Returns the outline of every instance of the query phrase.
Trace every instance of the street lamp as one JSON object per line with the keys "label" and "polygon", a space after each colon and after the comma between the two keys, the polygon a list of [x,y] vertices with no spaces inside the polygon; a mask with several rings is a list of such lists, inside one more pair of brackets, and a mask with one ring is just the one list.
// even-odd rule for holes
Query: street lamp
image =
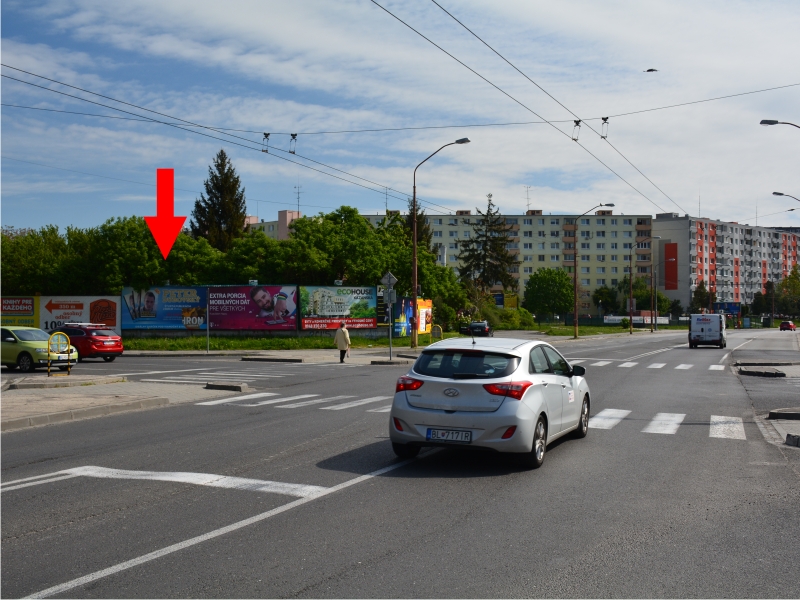
{"label": "street lamp", "polygon": [[575,237],[574,248],[574,271],[573,275],[574,299],[574,312],[573,316],[574,324],[574,339],[578,339],[578,287],[577,283],[578,265],[578,250],[577,246],[578,242],[578,225],[580,218],[597,208],[604,207],[613,207],[616,205],[612,203],[601,203],[596,206],[588,210],[584,213],[578,216],[575,220],[574,239]]}
{"label": "street lamp", "polygon": [[787,122],[782,122],[775,120],[762,120],[759,125],[766,126],[775,125],[779,124],[783,124],[790,125],[795,127],[800,128],[800,126],[797,125],[793,123]]}
{"label": "street lamp", "polygon": [[778,196],[783,196],[792,198],[796,200],[800,201],[800,199],[797,198],[793,196],[779,192],[773,192],[773,195]]}
{"label": "street lamp", "polygon": [[[654,239],[661,239],[661,236],[652,236],[644,238],[644,240],[640,242],[632,242],[629,254],[629,300],[629,332],[632,336],[633,331],[632,322],[632,312],[633,301],[632,292],[633,288],[632,284],[633,276],[633,264],[632,257],[634,250],[638,245],[638,243],[643,243],[646,241],[650,241]],[[652,293],[651,295],[651,310],[652,308]],[[652,261],[652,247],[651,249],[651,263]],[[651,279],[652,277],[652,268],[651,270]],[[652,280],[651,282],[651,289],[652,287]],[[652,313],[651,315],[651,322],[652,320]]]}
{"label": "street lamp", "polygon": [[411,348],[416,348],[418,340],[418,326],[417,322],[418,318],[417,299],[418,295],[417,256],[417,213],[416,190],[416,172],[419,167],[445,147],[456,144],[463,144],[470,143],[469,138],[462,138],[444,145],[430,155],[415,167],[413,177],[413,240],[412,261],[413,265],[412,270],[412,318],[413,322],[411,336]]}

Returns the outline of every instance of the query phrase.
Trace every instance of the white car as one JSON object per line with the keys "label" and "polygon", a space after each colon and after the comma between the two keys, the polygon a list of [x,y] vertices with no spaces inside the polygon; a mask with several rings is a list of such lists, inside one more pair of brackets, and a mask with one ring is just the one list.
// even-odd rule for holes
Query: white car
{"label": "white car", "polygon": [[535,469],[543,463],[547,445],[572,431],[579,438],[587,435],[590,409],[590,393],[583,366],[572,366],[548,343],[505,338],[488,338],[473,341],[468,338],[454,338],[433,344],[424,350],[408,374],[399,378],[390,415],[389,432],[394,452],[401,458],[415,457],[422,446],[476,446],[519,455],[525,465]]}

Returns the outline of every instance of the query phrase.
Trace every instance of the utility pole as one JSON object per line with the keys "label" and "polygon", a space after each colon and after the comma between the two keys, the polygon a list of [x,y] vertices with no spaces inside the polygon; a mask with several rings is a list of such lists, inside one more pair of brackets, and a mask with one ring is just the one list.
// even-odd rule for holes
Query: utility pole
{"label": "utility pole", "polygon": [[299,182],[299,176],[298,178],[298,185],[293,187],[296,191],[297,201],[297,207],[298,217],[299,219],[300,207],[300,194],[305,192],[301,192],[302,187]]}

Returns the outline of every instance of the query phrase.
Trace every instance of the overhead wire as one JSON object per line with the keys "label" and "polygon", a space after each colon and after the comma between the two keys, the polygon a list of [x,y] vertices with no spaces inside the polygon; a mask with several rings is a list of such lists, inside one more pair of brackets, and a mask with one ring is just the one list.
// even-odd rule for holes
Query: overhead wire
{"label": "overhead wire", "polygon": [[[526,110],[544,121],[556,131],[572,140],[571,136],[560,129],[550,121],[547,120],[535,111],[488,79],[459,59],[406,22],[384,7],[375,0],[369,0],[375,5],[438,49],[444,53],[517,104]],[[613,174],[646,200],[663,212],[666,210],[659,205],[618,173],[611,167],[577,140],[573,140],[580,147]]]}
{"label": "overhead wire", "polygon": [[[50,88],[4,74],[2,77],[65,96],[137,117],[142,117],[144,121],[165,125],[228,143],[254,151],[262,151],[259,142],[220,131],[215,128],[202,125],[111,97],[14,67],[3,63],[2,66],[34,76],[61,85],[113,101],[118,103],[165,117],[182,123],[174,123],[159,120],[85,98]],[[403,192],[383,185],[304,156],[292,153],[300,158],[346,175],[378,186],[383,189],[375,189],[284,157],[266,152],[274,157],[363,188],[386,196],[386,189],[408,196]],[[185,124],[205,129],[247,142],[250,146],[228,139],[221,138],[187,128]],[[441,208],[449,212],[441,214],[454,213],[453,209],[419,198],[422,203]],[[273,149],[287,154],[291,153],[274,147]],[[399,200],[406,200],[390,194],[392,198]],[[432,212],[441,212],[430,208]]]}
{"label": "overhead wire", "polygon": [[[435,0],[430,0],[432,2],[484,45],[526,79],[577,119],[577,125],[584,120],[576,114],[520,69],[500,53],[473,31]],[[618,149],[604,136],[593,128],[587,122],[587,127],[596,134],[603,140],[632,167],[649,182],[671,202],[683,212],[687,212],[679,205],[635,165]]]}

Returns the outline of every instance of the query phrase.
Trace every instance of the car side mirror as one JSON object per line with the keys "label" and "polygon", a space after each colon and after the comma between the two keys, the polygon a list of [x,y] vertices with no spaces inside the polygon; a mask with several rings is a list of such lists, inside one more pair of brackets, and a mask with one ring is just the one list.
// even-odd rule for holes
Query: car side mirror
{"label": "car side mirror", "polygon": [[571,376],[581,376],[581,377],[585,375],[586,371],[585,367],[578,365],[576,365],[572,367]]}
{"label": "car side mirror", "polygon": [[8,338],[3,338],[3,340],[1,341],[15,343],[16,341],[17,340],[13,337],[6,337]]}

